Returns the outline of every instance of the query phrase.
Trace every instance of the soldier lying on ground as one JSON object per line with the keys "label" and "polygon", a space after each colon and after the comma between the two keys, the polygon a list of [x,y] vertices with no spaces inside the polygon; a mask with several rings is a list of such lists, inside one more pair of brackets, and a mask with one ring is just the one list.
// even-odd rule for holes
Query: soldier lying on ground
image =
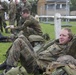
{"label": "soldier lying on ground", "polygon": [[[46,50],[44,50],[37,54],[35,53],[31,45],[27,39],[27,38],[23,36],[23,35],[17,38],[14,42],[11,48],[9,55],[6,60],[1,66],[0,64],[0,69],[1,69],[5,68],[5,72],[9,71],[12,67],[16,67],[19,60],[20,60],[21,64],[26,70],[29,74],[32,73],[35,75],[37,75],[41,73],[45,72],[45,70],[49,63],[53,62],[51,61],[56,61],[58,57],[65,55],[68,55],[69,54],[68,50],[69,51],[71,50],[69,49],[72,44],[73,35],[72,34],[71,30],[67,28],[63,28],[60,33],[60,35],[59,40],[55,41],[53,44],[46,48]],[[75,49],[73,50],[72,50],[75,54]],[[70,54],[71,56],[71,53]]]}

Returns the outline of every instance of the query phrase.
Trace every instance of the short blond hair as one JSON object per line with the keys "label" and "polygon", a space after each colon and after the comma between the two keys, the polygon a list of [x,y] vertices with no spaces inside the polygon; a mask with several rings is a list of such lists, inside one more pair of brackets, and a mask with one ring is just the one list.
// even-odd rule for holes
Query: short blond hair
{"label": "short blond hair", "polygon": [[63,28],[63,29],[68,31],[69,33],[68,32],[69,38],[73,39],[71,38],[73,38],[73,34],[71,29],[66,27],[67,28]]}

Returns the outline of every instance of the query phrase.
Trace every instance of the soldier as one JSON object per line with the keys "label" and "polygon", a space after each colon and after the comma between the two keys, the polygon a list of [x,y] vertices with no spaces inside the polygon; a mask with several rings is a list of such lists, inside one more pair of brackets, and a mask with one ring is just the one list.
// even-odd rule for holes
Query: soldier
{"label": "soldier", "polygon": [[18,4],[21,3],[17,1],[19,0],[15,0],[16,8],[16,16],[15,21],[16,19],[16,25],[18,26],[19,21],[21,16],[21,12],[20,14],[21,10],[21,6]]}
{"label": "soldier", "polygon": [[21,31],[22,30],[24,35],[27,37],[30,35],[34,34],[37,35],[42,35],[43,34],[41,28],[40,24],[39,23],[34,17],[30,15],[30,11],[26,8],[24,10],[23,8],[22,15],[22,16],[19,22],[19,25],[16,27],[13,28],[9,27],[14,30]]}
{"label": "soldier", "polygon": [[3,31],[2,21],[3,17],[4,7],[2,6],[2,2],[0,0],[0,29],[2,33]]}
{"label": "soldier", "polygon": [[21,3],[21,5],[22,9],[26,8],[30,10],[31,10],[31,4],[26,0],[22,0]]}
{"label": "soldier", "polygon": [[[15,26],[15,22],[16,14],[16,5],[14,1],[12,0],[10,0],[9,7],[8,8],[9,20],[9,25],[11,25]],[[11,30],[10,30],[12,34],[13,32],[12,28]]]}
{"label": "soldier", "polygon": [[8,12],[9,14],[9,25],[15,25],[15,21],[16,13],[16,5],[14,1],[12,0],[10,0]]}
{"label": "soldier", "polygon": [[5,2],[1,2],[0,0],[0,28],[2,33],[3,31],[3,26],[5,29],[6,34],[8,32],[6,28],[7,25],[5,21],[5,12],[7,12],[8,8],[8,4]]}
{"label": "soldier", "polygon": [[[6,61],[5,60],[6,67],[6,71],[10,70],[9,69],[9,68],[14,67],[16,67],[18,62],[19,59],[20,61],[22,66],[24,66],[24,67],[27,71],[29,73],[34,73],[34,75],[36,75],[40,73],[43,73],[50,62],[51,63],[52,61],[56,61],[58,57],[65,55],[67,55],[69,50],[68,51],[69,47],[70,45],[71,47],[72,42],[70,41],[74,38],[73,37],[71,30],[67,28],[63,28],[60,33],[60,36],[58,40],[55,40],[53,44],[46,48],[47,49],[40,52],[37,54],[35,53],[29,42],[26,37],[25,37],[22,35],[17,38],[14,42],[11,49],[8,57]],[[0,69],[2,68],[1,66]]]}
{"label": "soldier", "polygon": [[26,8],[30,10],[31,10],[31,4],[26,0],[22,0],[19,2],[16,0],[15,0],[16,6],[16,15],[17,25],[17,27],[21,16],[21,14],[23,9]]}

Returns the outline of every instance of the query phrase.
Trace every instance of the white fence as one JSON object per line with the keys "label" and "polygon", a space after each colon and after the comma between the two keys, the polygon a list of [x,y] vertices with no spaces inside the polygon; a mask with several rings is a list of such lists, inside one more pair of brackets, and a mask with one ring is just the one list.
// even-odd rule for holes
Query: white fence
{"label": "white fence", "polygon": [[55,34],[55,38],[58,39],[60,34],[61,26],[61,19],[76,19],[76,16],[62,16],[58,13],[56,13],[55,16],[39,16],[39,18],[48,18],[46,17],[50,18],[54,18],[54,22]]}

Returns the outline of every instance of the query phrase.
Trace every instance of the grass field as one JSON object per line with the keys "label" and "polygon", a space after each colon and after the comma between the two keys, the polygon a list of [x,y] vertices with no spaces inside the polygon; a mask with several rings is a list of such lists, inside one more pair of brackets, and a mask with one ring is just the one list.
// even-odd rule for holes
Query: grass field
{"label": "grass field", "polygon": [[[49,34],[51,39],[54,39],[55,38],[54,25],[41,23],[42,30],[44,33],[48,33]],[[0,63],[1,63],[5,60],[5,56],[4,55],[9,47],[10,47],[11,43],[0,43]],[[72,27],[70,27],[73,33],[76,34],[76,22],[70,22],[70,25],[72,25]],[[9,36],[11,34],[1,33],[4,35]]]}

